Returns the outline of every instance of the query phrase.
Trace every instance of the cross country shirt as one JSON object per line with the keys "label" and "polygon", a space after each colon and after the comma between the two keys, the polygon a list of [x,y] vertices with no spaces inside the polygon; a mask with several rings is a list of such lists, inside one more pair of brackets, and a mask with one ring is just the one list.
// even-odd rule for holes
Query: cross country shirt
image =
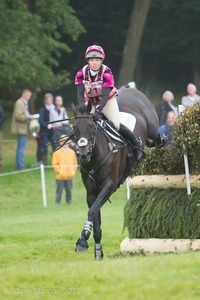
{"label": "cross country shirt", "polygon": [[82,69],[77,72],[75,79],[75,84],[78,85],[83,85],[84,87],[84,99],[87,103],[90,99],[94,105],[97,105],[102,99],[102,92],[103,88],[110,88],[110,92],[108,96],[108,100],[112,99],[113,98],[117,95],[117,91],[114,85],[114,78],[112,72],[110,68],[103,64],[102,65],[97,74],[93,76],[91,74],[88,65],[85,65]]}

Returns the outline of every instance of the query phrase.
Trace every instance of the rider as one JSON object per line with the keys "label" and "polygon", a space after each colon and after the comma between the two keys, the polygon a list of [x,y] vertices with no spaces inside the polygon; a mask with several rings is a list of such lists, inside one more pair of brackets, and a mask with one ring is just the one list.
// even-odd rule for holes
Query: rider
{"label": "rider", "polygon": [[119,113],[119,109],[116,97],[117,95],[117,90],[114,84],[114,78],[111,69],[107,66],[102,63],[105,58],[105,53],[102,47],[97,44],[93,44],[86,49],[85,56],[87,63],[82,69],[77,72],[75,80],[75,84],[77,85],[77,97],[78,105],[81,106],[85,105],[87,102],[91,101],[95,109],[93,114],[93,118],[96,122],[103,115],[114,124],[116,130],[120,132],[124,137],[128,139],[135,149],[136,154],[136,159],[139,160],[144,156],[143,148],[141,143],[128,128],[120,123]]}

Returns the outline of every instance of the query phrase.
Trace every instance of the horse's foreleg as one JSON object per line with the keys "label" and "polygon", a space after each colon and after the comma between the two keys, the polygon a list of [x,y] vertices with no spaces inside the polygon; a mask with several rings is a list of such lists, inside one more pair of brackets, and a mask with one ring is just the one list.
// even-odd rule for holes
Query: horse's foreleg
{"label": "horse's foreleg", "polygon": [[100,244],[102,236],[101,223],[101,214],[100,209],[99,211],[96,215],[93,224],[94,224],[93,231],[93,235],[95,243],[94,248],[94,256],[96,260],[100,260],[104,257],[103,252],[101,244]]}
{"label": "horse's foreleg", "polygon": [[88,244],[87,240],[89,239],[93,226],[93,222],[87,220],[82,231],[81,236],[78,240],[77,239],[75,251],[80,252],[86,251],[88,248],[89,247]]}
{"label": "horse's foreleg", "polygon": [[[77,240],[76,245],[75,251],[80,252],[86,251],[88,248],[89,247],[88,244],[87,240],[88,240],[92,231],[93,225],[93,220],[91,221],[87,220],[81,233],[81,237]],[[87,199],[88,207],[90,208],[94,202],[96,198],[95,193],[94,191],[93,193],[87,194]]]}
{"label": "horse's foreleg", "polygon": [[92,206],[90,208],[88,214],[88,220],[93,222],[94,228],[93,226],[95,244],[94,249],[94,256],[96,260],[100,260],[104,257],[102,247],[100,243],[102,237],[101,222],[101,218],[100,209],[109,198],[112,193],[114,192],[113,187],[113,182],[114,181],[110,180],[106,182],[106,183],[102,188],[101,186],[101,190]]}
{"label": "horse's foreleg", "polygon": [[93,205],[89,204],[90,208],[88,212],[88,218],[85,224],[81,234],[81,238],[78,239],[76,245],[75,251],[79,252],[86,251],[88,248],[88,243],[87,241],[89,238],[94,224],[95,226],[94,230],[95,238],[95,242],[96,252],[102,252],[102,256],[101,259],[103,257],[103,253],[101,248],[100,241],[101,237],[100,220],[99,218],[100,210],[103,205],[114,191],[113,188],[113,182],[112,180],[108,180],[105,185],[101,187],[101,190],[97,197],[95,201],[92,201]]}

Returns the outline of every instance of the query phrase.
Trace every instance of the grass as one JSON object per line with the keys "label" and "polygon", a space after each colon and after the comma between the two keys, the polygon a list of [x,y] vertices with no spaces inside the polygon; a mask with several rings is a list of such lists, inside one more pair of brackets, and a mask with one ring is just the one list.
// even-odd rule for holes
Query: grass
{"label": "grass", "polygon": [[[93,239],[90,237],[88,251],[84,253],[74,253],[75,243],[80,234],[87,216],[87,209],[85,201],[85,191],[78,171],[74,180],[73,195],[73,203],[70,207],[64,203],[64,198],[61,205],[55,205],[55,179],[52,169],[47,169],[45,173],[47,189],[47,207],[43,208],[42,199],[40,174],[38,170],[21,174],[0,177],[0,295],[1,299],[65,299],[103,299],[107,300],[118,299],[154,300],[165,299],[200,299],[200,267],[199,252],[190,252],[183,254],[158,254],[150,257],[139,255],[124,257],[120,254],[120,243],[127,234],[126,230],[122,235],[123,223],[123,210],[126,199],[125,185],[115,193],[111,199],[112,203],[106,203],[102,209],[102,222],[103,236],[102,243],[105,256],[102,262],[95,261],[93,257]],[[4,174],[8,171],[15,171],[14,162],[16,144],[4,142]],[[26,155],[26,163],[30,166],[35,163],[35,153],[36,145],[34,140],[29,139]]]}

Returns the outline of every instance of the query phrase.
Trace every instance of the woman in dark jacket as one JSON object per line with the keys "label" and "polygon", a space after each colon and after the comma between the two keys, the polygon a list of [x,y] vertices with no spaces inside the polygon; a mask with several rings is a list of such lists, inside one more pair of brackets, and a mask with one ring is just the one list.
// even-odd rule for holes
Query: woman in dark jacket
{"label": "woman in dark jacket", "polygon": [[160,126],[164,124],[166,124],[167,116],[168,112],[172,111],[174,112],[176,117],[178,116],[178,111],[176,107],[172,104],[173,99],[174,101],[174,96],[172,92],[170,91],[165,91],[163,95],[162,112],[160,119]]}
{"label": "woman in dark jacket", "polygon": [[47,166],[47,144],[52,142],[52,136],[53,132],[54,124],[48,124],[48,123],[50,120],[50,112],[53,108],[54,109],[53,99],[53,95],[49,93],[46,93],[44,97],[44,105],[39,111],[39,118],[40,128],[40,132],[42,143],[42,160],[45,166],[46,164]]}

